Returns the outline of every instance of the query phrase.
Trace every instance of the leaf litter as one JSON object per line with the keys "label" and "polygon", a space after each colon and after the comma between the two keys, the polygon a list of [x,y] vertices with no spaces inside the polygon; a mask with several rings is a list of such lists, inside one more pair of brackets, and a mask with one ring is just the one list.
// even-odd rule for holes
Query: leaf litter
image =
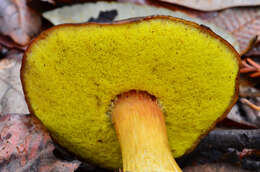
{"label": "leaf litter", "polygon": [[[252,38],[259,34],[259,8],[236,8],[204,13],[202,12],[182,9],[175,11],[163,8],[130,4],[97,2],[99,3],[91,3],[75,5],[72,7],[65,7],[42,14],[55,24],[70,22],[85,22],[93,20],[95,21],[108,22],[115,20],[132,17],[156,14],[172,15],[176,17],[180,17],[187,20],[191,20],[209,27],[226,39],[238,50],[240,49],[240,53],[250,54],[253,50],[257,50],[257,40],[253,46],[249,48],[249,43]],[[0,113],[4,117],[8,113],[28,113],[28,109],[24,99],[19,78],[19,72],[24,48],[33,37],[40,31],[40,27],[37,23],[37,16],[36,24],[31,26],[30,21],[24,22],[24,28],[19,28],[20,32],[15,34],[11,27],[10,32],[3,32],[0,25],[0,49],[2,56],[2,60],[0,60]],[[259,147],[245,146],[243,150],[238,150],[234,148],[236,146],[226,144],[233,149],[226,149],[219,152],[219,149],[214,150],[208,149],[205,156],[205,151],[201,154],[192,155],[196,161],[192,161],[192,166],[186,166],[184,172],[194,171],[198,170],[209,171],[218,171],[219,169],[224,172],[227,171],[246,171],[237,166],[231,166],[232,162],[225,163],[220,161],[226,158],[231,159],[235,157],[236,161],[232,165],[239,163],[244,168],[252,170],[251,166],[255,166],[260,163],[255,159],[250,159],[245,150],[250,149],[248,152],[256,152]],[[235,122],[237,124],[223,124],[218,127],[233,127],[258,128],[260,125],[258,116],[256,111],[247,105],[242,103],[243,99],[232,110],[227,119]],[[75,163],[69,164],[68,169],[74,171],[79,165],[78,171],[106,171],[84,163],[80,164],[76,161]],[[251,89],[240,91],[243,98],[248,98],[257,105],[260,101],[255,91],[253,93],[251,87],[248,87]],[[16,6],[16,10],[27,4],[25,1],[20,1],[19,4],[15,1],[7,0],[0,0],[0,7]],[[228,141],[231,137],[225,137],[222,135],[230,131],[225,129],[217,137]],[[248,138],[254,135],[245,132],[241,137],[234,135],[234,138],[243,139],[244,135]],[[215,130],[205,137],[205,140],[216,138],[216,134],[212,135]],[[3,35],[12,38],[12,42],[1,39]],[[27,13],[35,14],[32,9],[25,6]],[[210,157],[216,160],[205,161],[205,157]],[[47,164],[46,169],[51,169],[53,164]],[[72,155],[68,154],[69,159],[77,160]],[[46,0],[50,3],[61,2],[61,1]],[[106,18],[106,15],[111,14],[111,10],[114,16]],[[207,145],[202,145],[199,149],[206,149]],[[241,159],[237,158],[243,153],[246,155]],[[23,14],[16,11],[14,16]],[[184,158],[178,161],[189,162]],[[254,55],[258,56],[258,52],[254,51]],[[217,146],[217,144],[213,143],[209,146]],[[216,164],[208,164],[213,162],[221,162]],[[198,165],[203,162],[207,164],[203,165]],[[62,164],[59,160],[58,166]],[[241,133],[248,130],[241,130]],[[28,33],[29,29],[33,32]],[[19,120],[24,121],[20,117]],[[1,120],[0,126],[3,124]],[[145,1],[140,3],[147,3]],[[250,58],[248,55],[246,59]],[[20,5],[18,8],[16,5]],[[31,115],[29,118],[33,118]],[[214,153],[216,150],[218,153]],[[30,18],[25,19],[30,20]]]}

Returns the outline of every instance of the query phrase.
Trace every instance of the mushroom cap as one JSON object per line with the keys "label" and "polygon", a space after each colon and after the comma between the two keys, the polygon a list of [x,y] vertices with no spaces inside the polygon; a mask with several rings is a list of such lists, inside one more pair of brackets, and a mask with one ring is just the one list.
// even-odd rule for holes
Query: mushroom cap
{"label": "mushroom cap", "polygon": [[207,28],[184,20],[167,16],[154,16],[150,17],[132,19],[109,24],[88,23],[84,24],[67,24],[54,27],[40,34],[32,43],[27,50],[22,63],[21,78],[25,95],[30,111],[39,118],[51,133],[53,138],[61,145],[70,151],[91,162],[107,168],[121,168],[121,160],[120,147],[110,118],[111,102],[119,95],[130,90],[141,90],[155,96],[159,102],[164,112],[170,148],[175,158],[179,157],[193,149],[199,141],[220,119],[224,118],[237,99],[239,67],[240,62],[238,54],[230,44]]}

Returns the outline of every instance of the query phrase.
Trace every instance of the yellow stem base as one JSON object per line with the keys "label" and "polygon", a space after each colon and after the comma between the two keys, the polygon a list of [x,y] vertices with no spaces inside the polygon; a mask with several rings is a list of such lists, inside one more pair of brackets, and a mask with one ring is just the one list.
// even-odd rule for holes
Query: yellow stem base
{"label": "yellow stem base", "polygon": [[143,92],[139,92],[131,91],[120,96],[116,102],[112,112],[112,118],[117,134],[120,143],[123,160],[123,171],[126,172],[181,172],[181,170],[178,166],[171,154],[168,144],[168,142],[165,124],[164,117],[160,108],[156,101],[149,95]]}

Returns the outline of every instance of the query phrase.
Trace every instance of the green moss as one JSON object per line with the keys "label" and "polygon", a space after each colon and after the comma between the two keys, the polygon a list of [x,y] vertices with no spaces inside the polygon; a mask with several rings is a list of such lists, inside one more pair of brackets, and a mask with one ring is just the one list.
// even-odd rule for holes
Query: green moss
{"label": "green moss", "polygon": [[179,21],[173,21],[165,19],[156,19],[120,25],[107,25],[69,26],[60,27],[44,34],[45,38],[34,43],[28,52],[23,74],[24,88],[27,93],[27,97],[35,114],[52,133],[53,138],[60,144],[78,155],[103,167],[116,168],[121,167],[121,160],[120,149],[113,126],[107,113],[112,99],[119,94],[133,89],[144,90],[157,97],[161,103],[165,113],[170,146],[175,157],[183,155],[197,140],[201,135],[205,133],[224,112],[233,98],[235,90],[235,82],[238,71],[238,64],[235,53],[226,45],[219,40],[195,27],[183,23]]}

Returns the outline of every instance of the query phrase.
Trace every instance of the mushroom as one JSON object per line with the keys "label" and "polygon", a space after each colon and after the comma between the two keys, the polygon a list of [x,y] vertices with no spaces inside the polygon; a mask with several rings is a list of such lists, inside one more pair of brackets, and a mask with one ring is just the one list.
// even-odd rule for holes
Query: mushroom
{"label": "mushroom", "polygon": [[149,17],[131,19],[108,24],[87,23],[83,24],[66,24],[57,26],[43,32],[31,43],[24,56],[21,71],[21,78],[26,99],[31,113],[35,114],[49,130],[54,140],[62,146],[84,159],[105,168],[114,169],[123,167],[123,171],[157,171],[181,171],[173,157],[179,157],[193,149],[199,141],[217,122],[225,117],[237,99],[239,66],[240,62],[238,54],[230,44],[207,28],[191,22],[167,16],[153,16]]}

